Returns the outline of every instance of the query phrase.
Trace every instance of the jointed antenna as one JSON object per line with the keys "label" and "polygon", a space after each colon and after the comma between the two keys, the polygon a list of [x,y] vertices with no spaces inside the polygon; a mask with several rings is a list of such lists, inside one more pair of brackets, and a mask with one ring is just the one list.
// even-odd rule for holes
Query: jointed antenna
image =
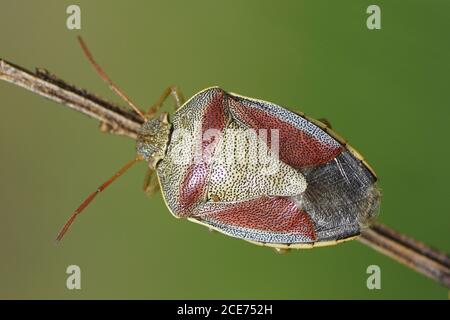
{"label": "jointed antenna", "polygon": [[56,239],[58,241],[60,241],[68,230],[76,218],[90,203],[98,194],[106,188],[119,177],[136,163],[142,160],[142,158],[138,157],[133,160],[129,162],[110,178],[100,186],[97,189],[97,190],[90,194],[75,211],[68,220],[60,231]]}
{"label": "jointed antenna", "polygon": [[112,81],[98,64],[97,64],[89,50],[87,46],[81,37],[82,36],[77,36],[78,40],[83,51],[85,55],[89,61],[93,66],[102,79],[108,84],[110,88],[126,102],[145,122],[147,119],[144,114],[131,100],[119,87],[112,82]]}

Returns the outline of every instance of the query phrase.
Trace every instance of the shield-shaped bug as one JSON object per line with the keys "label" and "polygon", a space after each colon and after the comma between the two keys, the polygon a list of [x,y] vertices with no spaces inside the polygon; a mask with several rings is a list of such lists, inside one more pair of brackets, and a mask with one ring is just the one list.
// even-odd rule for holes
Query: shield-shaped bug
{"label": "shield-shaped bug", "polygon": [[[145,160],[150,170],[145,183],[147,192],[154,192],[159,186],[169,210],[176,218],[185,218],[227,235],[254,243],[282,249],[295,248],[307,248],[334,244],[357,237],[363,228],[368,227],[377,214],[380,200],[380,192],[376,184],[377,176],[360,154],[330,128],[326,121],[319,121],[291,111],[273,103],[228,92],[218,87],[213,87],[202,90],[185,102],[182,95],[176,87],[169,87],[154,106],[146,113],[141,112],[120,89],[110,81],[100,66],[96,64],[84,43],[80,40],[84,52],[103,79],[144,119],[137,141],[137,158],[129,163],[88,197],[75,212],[58,235],[59,241],[76,217],[95,196],[137,161]],[[171,116],[165,113],[155,116],[159,108],[168,96],[174,96],[177,108]]]}

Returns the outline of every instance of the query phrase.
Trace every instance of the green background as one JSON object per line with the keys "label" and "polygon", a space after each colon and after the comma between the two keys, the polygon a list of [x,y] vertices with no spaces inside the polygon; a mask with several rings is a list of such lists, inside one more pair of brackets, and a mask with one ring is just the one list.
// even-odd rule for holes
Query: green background
{"label": "green background", "polygon": [[[82,34],[98,61],[135,102],[144,107],[151,105],[167,85],[178,84],[187,97],[208,86],[218,85],[229,91],[278,103],[317,118],[326,117],[337,131],[362,152],[378,173],[384,193],[379,221],[443,250],[450,251],[448,198],[449,162],[450,70],[450,1],[363,1],[124,1],[0,1],[0,57],[28,68],[44,67],[68,81],[119,102],[88,64],[77,44],[75,35]],[[403,298],[448,298],[445,288],[355,241],[337,246],[289,253],[284,255],[215,233],[193,223],[174,219],[165,207],[160,195],[148,199],[140,187],[146,170],[144,163],[137,165],[97,199],[78,220],[59,247],[53,241],[60,227],[85,196],[135,155],[134,142],[130,139],[100,133],[94,120],[6,83],[0,82],[0,298],[90,298],[264,298],[287,299],[322,298],[356,299]],[[82,27],[81,32],[66,30],[66,7],[70,4],[81,5]],[[71,264],[80,265],[82,273],[82,290],[66,290],[66,267]],[[382,9],[382,30],[368,30],[366,8],[377,3]],[[381,266],[381,290],[368,290],[366,268],[373,264]]]}

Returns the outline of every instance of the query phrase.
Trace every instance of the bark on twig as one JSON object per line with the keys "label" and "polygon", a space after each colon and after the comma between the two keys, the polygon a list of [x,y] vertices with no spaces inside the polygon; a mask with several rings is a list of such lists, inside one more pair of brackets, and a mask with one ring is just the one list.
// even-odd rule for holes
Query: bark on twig
{"label": "bark on twig", "polygon": [[412,269],[428,277],[449,288],[450,288],[450,257],[445,253],[430,247],[421,242],[400,233],[380,223],[375,223],[371,228],[364,230],[359,238],[360,242],[365,244],[381,253],[390,257]]}
{"label": "bark on twig", "polygon": [[84,90],[67,83],[43,69],[37,69],[35,74],[25,69],[8,62],[0,59],[0,79],[22,87],[35,93],[74,109],[100,121],[102,130],[119,135],[124,135],[136,139],[138,131],[143,121],[140,117],[133,112],[124,110],[118,106]]}
{"label": "bark on twig", "polygon": [[[13,64],[0,59],[0,79],[22,87],[35,93],[74,109],[100,121],[102,130],[115,134],[127,136],[136,139],[138,131],[143,122],[141,118],[133,112],[124,110],[116,105],[84,90],[67,83],[43,69],[39,69],[34,73]],[[388,256],[416,271],[427,276],[441,284],[450,288],[450,258],[447,254],[431,248],[420,242],[397,232],[384,225],[376,223],[369,229],[363,231],[359,240],[363,243]]]}

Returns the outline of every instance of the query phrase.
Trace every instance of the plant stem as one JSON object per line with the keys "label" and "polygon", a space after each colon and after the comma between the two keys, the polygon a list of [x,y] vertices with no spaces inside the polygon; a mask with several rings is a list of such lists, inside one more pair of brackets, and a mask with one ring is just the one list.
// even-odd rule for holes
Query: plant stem
{"label": "plant stem", "polygon": [[114,104],[103,99],[83,89],[81,89],[62,80],[47,71],[43,69],[36,69],[36,74],[25,69],[8,62],[0,59],[0,79],[4,80],[33,92],[56,102],[60,103],[85,114],[100,121],[102,131],[109,132],[114,134],[123,135],[136,139],[138,131],[143,121],[140,117],[131,111],[127,111]]}
{"label": "plant stem", "polygon": [[380,223],[375,223],[369,228],[362,231],[359,241],[383,254],[388,256],[410,268],[424,275],[449,288],[450,288],[450,257],[445,253],[430,247],[421,242],[398,232]]}

